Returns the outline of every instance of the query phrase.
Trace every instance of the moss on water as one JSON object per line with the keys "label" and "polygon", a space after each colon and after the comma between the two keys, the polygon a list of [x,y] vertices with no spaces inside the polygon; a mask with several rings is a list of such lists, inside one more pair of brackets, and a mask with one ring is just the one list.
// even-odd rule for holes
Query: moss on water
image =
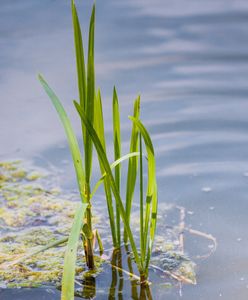
{"label": "moss on water", "polygon": [[[50,189],[44,188],[40,179],[43,178],[42,174],[24,169],[20,161],[13,162],[1,162],[0,165],[0,264],[0,286],[11,287],[34,287],[47,283],[59,284],[62,276],[63,264],[65,245],[52,248],[31,257],[17,264],[10,263],[48,244],[56,241],[68,235],[73,219],[77,203],[63,198],[59,194],[59,188],[55,187]],[[79,246],[78,264],[77,271],[79,275],[83,276],[84,266],[83,249]]]}
{"label": "moss on water", "polygon": [[28,175],[27,173],[26,179],[30,181],[34,181],[42,177],[42,174],[38,173],[40,172],[33,171],[32,173],[31,171]]}
{"label": "moss on water", "polygon": [[[67,198],[61,196],[59,187],[52,186],[51,178],[33,170],[25,169],[20,161],[14,162],[0,162],[0,287],[16,288],[21,287],[36,287],[43,284],[49,284],[60,285],[63,267],[65,244],[47,250],[20,261],[21,258],[40,249],[45,246],[68,236],[78,202],[70,200],[71,194]],[[155,252],[152,259],[152,263],[163,269],[173,271],[178,277],[185,278],[190,282],[195,283],[194,263],[178,253],[178,227],[164,227],[160,223],[155,243]],[[90,278],[95,277],[101,272],[102,260],[96,256],[97,271],[88,271],[85,267],[85,262],[83,254],[82,243],[79,243],[76,277],[80,282],[83,277],[86,281]],[[108,221],[104,216],[102,206],[98,204],[95,208],[98,217],[93,216],[93,222],[98,224],[98,229],[106,247],[111,247],[111,237],[108,230],[109,226]],[[138,228],[139,219],[138,211],[134,211],[132,219],[132,228]],[[167,207],[164,209],[160,207],[160,214],[159,219],[164,220],[163,210],[166,214],[172,209]],[[134,236],[140,235],[138,229]]]}
{"label": "moss on water", "polygon": [[27,172],[25,170],[21,169],[18,170],[11,173],[12,178],[18,179],[20,180],[26,178],[27,174]]}

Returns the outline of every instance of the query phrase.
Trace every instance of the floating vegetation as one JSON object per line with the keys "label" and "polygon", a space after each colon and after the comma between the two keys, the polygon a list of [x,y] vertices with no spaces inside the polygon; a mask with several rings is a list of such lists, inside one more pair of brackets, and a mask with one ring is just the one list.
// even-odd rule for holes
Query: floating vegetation
{"label": "floating vegetation", "polygon": [[[30,174],[29,170],[24,169],[21,162],[0,163],[1,180],[0,199],[0,275],[0,287],[36,287],[43,284],[52,284],[60,287],[63,270],[65,246],[71,227],[77,203],[64,197],[57,195],[58,187],[47,188],[50,178],[39,175],[32,183],[26,178]],[[182,246],[180,240],[182,228],[183,218],[182,209],[170,205],[161,208],[158,219],[162,220],[171,214],[177,214],[178,222],[172,227],[165,227],[164,222],[159,222],[154,252],[152,256],[150,269],[156,271],[157,276],[165,276],[187,283],[195,283],[195,265],[182,251]],[[97,268],[90,272],[86,266],[82,244],[78,246],[76,266],[76,280],[82,282],[82,278],[96,277],[106,267],[106,263],[111,266],[111,250],[102,257],[95,256]],[[106,221],[100,207],[97,218],[93,216],[94,223],[101,224],[101,233],[104,241],[110,245],[111,238]],[[20,169],[25,171],[26,177],[17,179],[11,173]],[[134,210],[134,216],[131,221],[131,226],[137,226],[139,212]],[[192,233],[212,240],[211,236],[204,236],[204,234],[191,229]],[[134,278],[139,278],[129,270],[122,270],[123,274],[128,274]],[[48,246],[45,251],[40,251],[51,243],[58,244],[52,248]],[[12,200],[9,199],[10,195],[6,195],[6,191],[11,193]],[[134,238],[140,237],[138,231]]]}
{"label": "floating vegetation", "polygon": [[178,252],[171,251],[165,252],[159,251],[152,257],[151,264],[151,268],[161,271],[161,273],[168,275],[177,280],[185,283],[196,284],[196,276],[195,269],[196,265],[194,262],[184,255]]}
{"label": "floating vegetation", "polygon": [[[20,161],[16,162],[10,162],[0,163],[0,208],[0,285],[2,287],[9,287],[30,286],[35,287],[41,284],[47,283],[60,284],[63,270],[64,252],[65,252],[64,243],[55,247],[31,256],[22,261],[23,257],[42,248],[48,244],[53,243],[66,237],[68,237],[76,207],[76,203],[72,201],[62,198],[57,195],[57,189],[47,189],[39,179],[43,178],[41,173],[25,170]],[[78,248],[78,259],[76,273],[82,277],[85,269],[85,262],[82,248]],[[30,184],[30,175],[32,179],[32,184]]]}

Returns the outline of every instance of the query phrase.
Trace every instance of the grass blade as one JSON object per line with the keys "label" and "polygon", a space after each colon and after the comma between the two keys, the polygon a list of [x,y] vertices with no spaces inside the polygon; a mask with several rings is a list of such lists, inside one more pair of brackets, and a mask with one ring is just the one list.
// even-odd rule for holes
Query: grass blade
{"label": "grass blade", "polygon": [[65,237],[61,239],[54,242],[52,242],[46,245],[41,247],[39,246],[34,249],[28,253],[14,260],[10,261],[6,261],[2,263],[0,263],[1,268],[7,269],[16,264],[20,264],[21,263],[27,259],[38,254],[47,250],[51,248],[56,247],[67,242],[68,241],[68,237]]}
{"label": "grass blade", "polygon": [[142,137],[140,132],[139,135],[139,142],[140,160],[140,240],[141,256],[142,260],[141,258],[142,263],[144,262],[146,253],[145,253],[146,251],[144,241],[144,214],[143,209],[144,211],[143,194],[143,158],[142,153],[143,155],[142,144]]}
{"label": "grass blade", "polygon": [[85,199],[84,193],[84,189],[85,177],[82,161],[81,155],[76,137],[73,130],[69,119],[61,103],[58,98],[41,75],[38,75],[38,78],[47,94],[51,100],[60,118],[65,130],[70,149],[75,169],[81,198],[83,202],[84,202],[88,201]]}
{"label": "grass blade", "polygon": [[[94,57],[94,43],[95,21],[95,5],[94,3],[92,10],[89,32],[88,50],[88,54],[87,77],[87,99],[85,107],[85,112],[89,121],[93,124],[94,120],[94,109],[95,87],[95,80]],[[91,171],[92,165],[92,142],[90,137],[88,133],[86,131],[85,142],[85,169],[86,183],[90,182]]]}
{"label": "grass blade", "polygon": [[100,90],[99,89],[95,98],[95,102],[94,107],[95,105],[94,116],[94,127],[97,133],[102,145],[102,146],[105,152],[106,150],[105,131],[104,127],[104,123],[102,107],[102,103]]}
{"label": "grass blade", "polygon": [[[121,156],[121,143],[120,122],[120,118],[119,107],[118,98],[115,86],[114,88],[113,93],[113,122],[113,132],[114,152],[114,157],[115,161],[118,160]],[[121,243],[120,222],[120,216],[118,204],[116,206],[116,219],[117,237],[118,245],[119,247]],[[121,170],[121,165],[117,164],[115,168],[115,180],[119,193],[120,193]]]}
{"label": "grass blade", "polygon": [[82,110],[78,104],[78,103],[74,102],[75,105],[89,133],[90,134],[96,150],[104,168],[107,175],[108,176],[112,191],[115,197],[115,199],[118,204],[120,212],[121,217],[125,227],[130,243],[133,253],[134,257],[139,269],[141,268],[139,255],[136,246],[132,233],[126,213],[117,187],[112,173],[111,168],[109,163],[105,152],[97,135],[97,134],[92,126],[88,120],[85,114]]}
{"label": "grass blade", "polygon": [[[95,98],[95,101],[94,126],[99,139],[104,150],[106,153],[106,146],[104,128],[104,124],[102,108],[102,104],[100,90],[98,90],[98,92]],[[115,226],[114,213],[112,197],[111,190],[109,182],[109,180],[106,176],[104,179],[103,177],[104,186],[106,198],[109,217],[111,231],[113,243],[114,248],[118,246],[117,243],[116,230]],[[99,157],[98,155],[98,157],[99,163],[102,175],[105,173],[104,168]],[[100,184],[93,189],[93,193],[91,194],[91,198],[92,197],[102,182]]]}
{"label": "grass blade", "polygon": [[[151,252],[156,228],[157,212],[157,197],[156,174],[156,168],[154,150],[152,142],[148,132],[144,126],[139,120],[132,117],[128,117],[136,124],[140,132],[145,143],[147,153],[148,163],[148,179],[147,183],[146,202],[145,222],[144,227],[144,246],[147,250],[146,263],[146,272],[148,272],[148,269]],[[150,231],[148,230],[150,225]]]}
{"label": "grass blade", "polygon": [[[134,191],[135,190],[136,180],[137,174],[138,160],[137,158],[131,158],[129,159],[127,176],[126,189],[126,211],[128,219],[128,221],[130,221],[131,209]],[[139,151],[138,150],[138,131],[136,126],[134,122],[133,124],[130,142],[130,153]],[[138,119],[140,114],[140,96],[135,100],[134,105],[134,110],[133,114],[134,118]],[[127,236],[125,232],[124,235],[124,242],[127,243]]]}
{"label": "grass blade", "polygon": [[[77,73],[79,94],[80,104],[83,110],[85,111],[86,95],[87,97],[86,90],[86,77],[85,64],[84,53],[82,37],[80,25],[74,0],[71,1],[72,12],[72,16],[74,35],[74,40],[76,59]],[[84,139],[85,139],[85,128],[82,123],[82,131]]]}
{"label": "grass blade", "polygon": [[[113,169],[121,163],[126,160],[130,158],[135,156],[139,156],[140,154],[140,152],[132,152],[134,153],[129,153],[123,156],[117,160],[115,161],[110,165],[112,171],[112,169]],[[104,172],[103,171],[102,176],[98,181],[93,189],[91,194],[91,198],[92,198],[94,194],[95,194],[97,190],[104,181],[105,176],[106,178],[106,173]]]}
{"label": "grass blade", "polygon": [[100,256],[103,254],[104,250],[104,248],[102,242],[101,237],[98,231],[96,229],[95,233],[96,237],[98,243]]}
{"label": "grass blade", "polygon": [[151,254],[156,231],[157,217],[157,208],[158,204],[157,195],[157,184],[155,184],[154,189],[154,191],[152,199],[152,210],[151,214],[150,231],[150,235],[147,252],[146,263],[146,267],[145,267],[147,275],[148,275],[148,269],[150,261]]}
{"label": "grass blade", "polygon": [[78,243],[81,230],[82,227],[83,217],[85,213],[87,206],[87,204],[80,204],[80,206],[77,210],[75,215],[68,242],[67,248],[65,253],[64,266],[62,281],[62,289],[61,300],[73,300],[74,298],[74,287],[75,271],[77,252]]}

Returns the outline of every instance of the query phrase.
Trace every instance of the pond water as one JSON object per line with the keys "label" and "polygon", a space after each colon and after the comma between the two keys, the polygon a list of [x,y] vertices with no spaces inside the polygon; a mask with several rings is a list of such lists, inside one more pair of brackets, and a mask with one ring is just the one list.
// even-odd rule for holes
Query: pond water
{"label": "pond water", "polygon": [[[154,299],[234,299],[245,300],[248,294],[248,237],[247,233],[248,151],[248,91],[247,87],[248,69],[248,2],[239,0],[180,1],[176,0],[130,0],[122,1],[106,0],[97,2],[96,59],[97,83],[102,89],[107,135],[111,140],[111,97],[113,85],[117,87],[122,114],[124,152],[127,152],[130,124],[126,116],[131,113],[133,100],[140,92],[142,104],[142,118],[152,135],[156,151],[160,203],[172,203],[186,208],[186,226],[208,233],[216,237],[218,244],[216,252],[208,258],[197,262],[197,285],[175,286],[169,289],[150,288]],[[0,10],[0,82],[1,98],[0,121],[0,160],[23,159],[53,171],[64,191],[76,190],[75,179],[62,127],[52,106],[35,78],[38,72],[42,73],[60,97],[73,121],[73,125],[80,135],[80,130],[71,100],[77,97],[75,78],[75,66],[69,1],[53,0],[3,1]],[[40,289],[10,290],[0,289],[0,299],[59,299],[59,291],[49,288]],[[86,31],[92,1],[78,1],[81,22]],[[185,252],[197,254],[201,247],[199,240],[185,237]],[[135,298],[127,285],[123,293],[123,299]],[[96,292],[96,299],[106,299],[106,295]],[[101,287],[101,279],[96,287]]]}

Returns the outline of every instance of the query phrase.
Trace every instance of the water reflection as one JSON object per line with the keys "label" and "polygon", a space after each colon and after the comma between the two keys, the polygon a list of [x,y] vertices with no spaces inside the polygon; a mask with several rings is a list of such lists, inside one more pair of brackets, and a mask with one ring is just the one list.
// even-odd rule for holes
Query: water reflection
{"label": "water reflection", "polygon": [[[118,299],[122,300],[123,298],[122,294],[124,282],[123,280],[122,263],[122,254],[120,250],[119,249],[115,249],[117,250],[114,250],[111,261],[112,267],[112,279],[111,284],[109,290],[109,294],[108,299],[111,300],[116,299],[115,297],[116,291],[117,293]],[[114,267],[115,266],[119,267],[118,268],[118,269]]]}
{"label": "water reflection", "polygon": [[[112,279],[111,284],[109,290],[109,294],[108,299],[111,300],[117,299],[119,300],[123,300],[123,290],[124,286],[123,269],[123,264],[122,262],[123,258],[121,250],[118,249],[113,252],[111,263],[112,267]],[[131,274],[134,274],[133,265],[133,261],[131,257],[128,245],[126,245],[124,250],[128,268],[130,274],[131,298],[135,300],[152,300],[152,295],[149,286],[141,286],[138,281],[138,280],[133,278]]]}
{"label": "water reflection", "polygon": [[[128,268],[130,273],[132,274],[134,273],[132,263],[131,256],[129,255],[130,253],[128,245],[126,245],[125,248],[125,250],[128,256],[127,257],[127,262]],[[138,299],[137,285],[136,284],[134,281],[131,281],[131,292],[133,299]]]}
{"label": "water reflection", "polygon": [[[85,278],[82,282],[83,283],[75,282],[80,285],[80,289],[77,289],[75,295],[78,297],[86,299],[101,299],[116,300],[114,299],[123,300],[128,298],[135,300],[152,300],[152,294],[149,286],[141,286],[138,279],[138,276],[135,275],[137,272],[133,259],[131,257],[129,248],[130,247],[126,246],[121,249],[117,249],[113,251],[112,256],[110,263],[104,266],[104,273],[106,269],[110,268],[111,272],[107,274],[104,274],[103,279],[99,274],[99,277],[90,276]],[[108,289],[105,285],[109,280],[109,286]],[[101,286],[104,280],[104,286],[101,289],[100,284]]]}
{"label": "water reflection", "polygon": [[82,291],[82,297],[86,299],[94,299],[96,295],[96,281],[94,277],[89,277],[85,279],[84,287]]}

